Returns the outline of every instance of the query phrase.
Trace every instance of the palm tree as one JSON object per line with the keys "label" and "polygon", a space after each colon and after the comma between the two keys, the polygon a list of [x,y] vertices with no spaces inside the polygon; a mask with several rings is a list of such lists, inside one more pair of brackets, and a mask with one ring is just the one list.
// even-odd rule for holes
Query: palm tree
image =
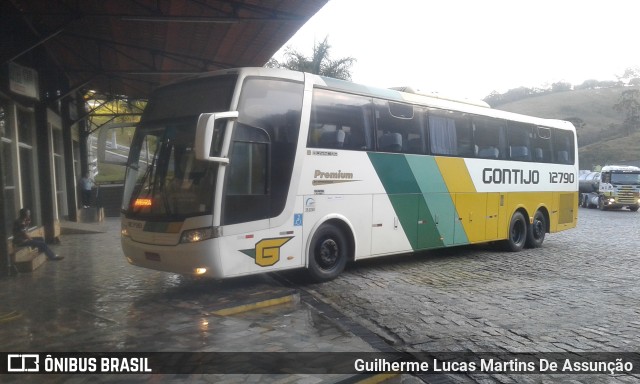
{"label": "palm tree", "polygon": [[352,57],[347,57],[332,61],[329,57],[329,51],[331,47],[328,42],[328,36],[320,43],[315,43],[312,56],[309,58],[300,52],[289,47],[285,49],[285,60],[281,63],[272,57],[264,66],[274,68],[284,68],[292,70],[307,72],[329,77],[346,80],[351,80],[351,74],[350,69],[356,59]]}

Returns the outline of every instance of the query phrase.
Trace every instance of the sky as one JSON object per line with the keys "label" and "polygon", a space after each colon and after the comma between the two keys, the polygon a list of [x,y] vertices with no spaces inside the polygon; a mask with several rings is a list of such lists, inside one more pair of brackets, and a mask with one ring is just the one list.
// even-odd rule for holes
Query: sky
{"label": "sky", "polygon": [[372,86],[383,87],[411,86],[425,92],[435,92],[449,96],[482,99],[494,91],[502,93],[519,86],[548,88],[554,82],[562,81],[577,85],[589,79],[616,80],[628,67],[640,68],[640,25],[636,22],[640,11],[640,1],[635,0],[357,0],[331,0],[303,26],[274,57],[282,61],[284,50],[289,47],[310,56],[314,42],[321,42],[327,35],[331,46],[330,58],[354,57],[357,61],[352,67],[352,81]]}

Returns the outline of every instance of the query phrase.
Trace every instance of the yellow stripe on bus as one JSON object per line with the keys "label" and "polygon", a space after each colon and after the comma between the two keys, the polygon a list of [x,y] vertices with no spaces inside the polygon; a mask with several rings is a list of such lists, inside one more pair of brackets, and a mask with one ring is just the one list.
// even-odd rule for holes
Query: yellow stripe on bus
{"label": "yellow stripe on bus", "polygon": [[464,229],[468,243],[476,243],[486,240],[486,231],[485,229],[487,198],[486,194],[478,194],[472,180],[463,158],[436,157],[436,161],[456,209],[457,219]]}
{"label": "yellow stripe on bus", "polygon": [[444,157],[436,157],[435,159],[444,180],[450,193],[475,193],[476,191],[475,187],[465,164],[464,159],[460,158]]}

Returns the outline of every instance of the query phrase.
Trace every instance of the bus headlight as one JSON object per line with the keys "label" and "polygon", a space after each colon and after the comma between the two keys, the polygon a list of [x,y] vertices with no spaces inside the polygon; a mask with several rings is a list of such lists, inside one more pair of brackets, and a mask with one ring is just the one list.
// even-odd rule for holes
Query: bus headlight
{"label": "bus headlight", "polygon": [[214,237],[214,227],[204,227],[206,228],[201,228],[189,230],[183,232],[180,241],[182,243],[192,243],[206,240]]}
{"label": "bus headlight", "polygon": [[130,236],[127,228],[122,228],[121,231],[121,236],[124,237],[128,237]]}

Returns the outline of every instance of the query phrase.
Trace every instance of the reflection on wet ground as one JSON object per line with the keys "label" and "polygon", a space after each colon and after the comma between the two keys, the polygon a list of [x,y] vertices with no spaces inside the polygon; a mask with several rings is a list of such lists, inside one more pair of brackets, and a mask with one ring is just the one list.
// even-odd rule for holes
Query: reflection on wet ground
{"label": "reflection on wet ground", "polygon": [[[66,256],[62,262],[48,262],[33,272],[0,278],[0,349],[5,352],[217,352],[373,351],[371,347],[359,338],[345,331],[304,303],[294,300],[289,303],[228,316],[219,316],[213,313],[218,309],[268,296],[289,295],[299,298],[296,289],[284,287],[267,275],[255,276],[224,281],[202,280],[128,266],[119,247],[119,220],[107,220],[108,231],[104,233],[62,236],[62,244],[54,246],[56,253]],[[199,375],[188,378],[206,382],[280,381],[282,376],[246,375]],[[287,382],[313,383],[335,378],[292,375]],[[64,382],[71,376],[57,375],[29,376],[30,380]],[[97,377],[72,376],[74,382],[84,378],[91,381],[120,381],[124,376],[103,376]],[[126,378],[145,381],[150,378],[142,375]]]}

